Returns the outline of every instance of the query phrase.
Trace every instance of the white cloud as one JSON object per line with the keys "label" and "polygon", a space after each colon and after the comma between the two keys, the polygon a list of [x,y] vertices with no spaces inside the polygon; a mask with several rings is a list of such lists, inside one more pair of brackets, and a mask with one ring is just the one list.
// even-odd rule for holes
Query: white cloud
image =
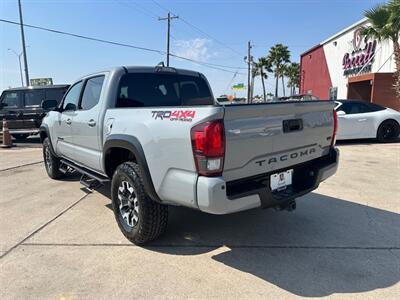
{"label": "white cloud", "polygon": [[180,40],[176,41],[174,45],[175,47],[175,51],[176,55],[195,60],[205,62],[215,54],[210,52],[209,47],[211,45],[211,41],[207,39],[199,38],[187,40]]}

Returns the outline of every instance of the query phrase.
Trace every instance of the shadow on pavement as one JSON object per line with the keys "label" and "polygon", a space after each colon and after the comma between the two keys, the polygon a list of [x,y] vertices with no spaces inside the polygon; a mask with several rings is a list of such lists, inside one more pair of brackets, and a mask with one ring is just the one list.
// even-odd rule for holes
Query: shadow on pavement
{"label": "shadow on pavement", "polygon": [[184,208],[171,207],[167,234],[146,249],[153,251],[175,255],[196,255],[210,252],[224,245],[227,250],[211,258],[230,267],[253,275],[299,296],[312,297],[326,296],[336,293],[353,293],[369,291],[394,285],[400,280],[400,218],[398,214],[343,200],[313,193],[298,200],[298,209],[293,213],[270,210],[255,210],[229,215],[220,216],[210,215]]}
{"label": "shadow on pavement", "polygon": [[[336,145],[340,146],[355,145],[365,145],[382,144],[375,139],[354,139],[352,140],[340,140],[336,142]],[[400,138],[395,140],[394,141],[385,143],[386,144],[395,144],[400,143]]]}
{"label": "shadow on pavement", "polygon": [[42,144],[39,136],[31,136],[25,139],[19,139],[17,140],[13,138],[13,140],[12,141],[15,146],[23,148],[41,148],[42,146]]}

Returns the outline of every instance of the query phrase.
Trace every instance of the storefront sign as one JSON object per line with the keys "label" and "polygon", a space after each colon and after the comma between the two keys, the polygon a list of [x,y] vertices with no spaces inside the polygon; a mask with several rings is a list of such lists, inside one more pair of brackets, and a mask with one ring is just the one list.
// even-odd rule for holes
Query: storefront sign
{"label": "storefront sign", "polygon": [[30,85],[33,86],[40,86],[49,85],[53,85],[53,81],[52,78],[36,78],[34,79],[30,79]]}
{"label": "storefront sign", "polygon": [[358,28],[354,33],[353,44],[354,50],[345,54],[343,58],[342,64],[344,71],[344,76],[355,75],[361,73],[367,73],[371,72],[375,53],[376,49],[377,41],[368,41],[367,39],[363,39],[361,32],[363,28]]}

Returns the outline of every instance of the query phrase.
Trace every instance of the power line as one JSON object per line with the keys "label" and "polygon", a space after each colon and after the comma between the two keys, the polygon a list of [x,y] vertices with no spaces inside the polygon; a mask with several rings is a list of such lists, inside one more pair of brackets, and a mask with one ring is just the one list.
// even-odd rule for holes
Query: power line
{"label": "power line", "polygon": [[[68,32],[32,25],[24,23],[23,26],[26,27],[58,34],[75,37],[87,40],[93,41],[119,46],[156,53],[163,55],[167,53],[161,50],[144,47],[123,43],[96,38]],[[227,68],[240,69],[240,67],[225,66],[221,65],[215,64],[199,61],[181,56],[171,53],[170,55],[174,57],[178,58],[195,63],[201,65],[211,68],[216,69],[227,72],[234,73],[234,71],[224,69],[222,68]],[[21,23],[8,20],[0,18],[0,22],[6,23],[14,25],[21,25]]]}
{"label": "power line", "polygon": [[[213,40],[222,46],[230,50],[235,53],[241,57],[243,56],[242,53],[239,52],[228,45],[222,42],[209,34],[202,30],[198,27],[194,25],[185,19],[181,17],[180,16],[180,20],[190,27],[194,29],[212,40]],[[161,4],[154,0],[151,0],[153,3],[162,9],[168,12],[170,11],[170,10],[163,6]],[[175,12],[174,15],[176,15]]]}
{"label": "power line", "polygon": [[171,53],[170,52],[170,56],[188,61],[201,65],[207,66],[207,67],[219,70],[226,72],[232,73],[236,73],[242,75],[246,75],[243,73],[235,72],[235,71],[223,69],[226,68],[241,69],[243,69],[239,67],[223,66],[221,65],[204,62],[199,61],[184,57]]}
{"label": "power line", "polygon": [[[158,54],[164,55],[165,51],[138,46],[122,43],[96,38],[86,36],[78,34],[52,29],[39,26],[31,25],[25,23],[23,26],[26,27],[50,32],[79,38],[94,41],[125,47],[151,52],[160,53]],[[15,25],[22,25],[18,22],[16,22],[4,19],[0,19],[1,22],[7,23]]]}
{"label": "power line", "polygon": [[116,0],[116,2],[129,8],[137,12],[140,12],[152,18],[156,18],[155,19],[159,18],[159,16],[155,14],[151,11],[142,6],[138,3],[134,1],[128,1]]}

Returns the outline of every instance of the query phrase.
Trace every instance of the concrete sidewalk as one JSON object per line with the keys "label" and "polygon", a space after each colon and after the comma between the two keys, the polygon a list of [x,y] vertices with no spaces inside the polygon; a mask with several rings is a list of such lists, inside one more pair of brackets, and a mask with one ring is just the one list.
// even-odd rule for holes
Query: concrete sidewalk
{"label": "concrete sidewalk", "polygon": [[[48,178],[42,164],[30,165],[0,172],[0,236],[2,256],[0,260],[0,298],[133,298],[235,298],[256,299],[312,297],[399,299],[400,291],[400,144],[341,145],[341,159],[339,172],[313,193],[298,200],[298,210],[292,213],[269,210],[255,210],[224,216],[214,216],[183,208],[171,207],[169,225],[166,235],[148,247],[133,246],[119,232],[110,206],[109,187],[105,186],[90,195],[80,189],[78,177],[73,177],[65,181],[53,181]],[[14,161],[23,152],[15,152]]]}
{"label": "concrete sidewalk", "polygon": [[35,164],[39,163],[43,161],[42,152],[42,148],[32,148],[14,147],[12,148],[0,149],[0,171],[2,171],[10,169],[27,165]]}

